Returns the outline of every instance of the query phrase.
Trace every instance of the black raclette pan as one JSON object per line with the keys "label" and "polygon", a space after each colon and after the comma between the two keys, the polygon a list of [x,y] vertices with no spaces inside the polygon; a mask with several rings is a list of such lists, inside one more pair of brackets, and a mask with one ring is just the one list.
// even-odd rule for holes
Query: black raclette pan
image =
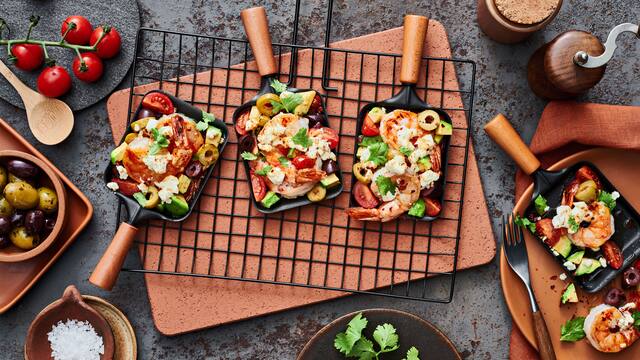
{"label": "black raclette pan", "polygon": [[[535,213],[533,201],[538,195],[542,195],[552,208],[561,203],[562,194],[565,188],[575,177],[578,169],[587,165],[597,176],[602,184],[604,190],[611,193],[616,190],[614,186],[594,164],[587,162],[580,162],[559,171],[549,171],[542,169],[539,161],[522,140],[505,117],[500,114],[485,125],[485,131],[517,164],[522,170],[534,179],[534,189],[531,201],[526,211],[522,216],[526,217],[528,214]],[[572,276],[575,283],[588,293],[594,293],[604,288],[636,260],[640,255],[640,216],[622,194],[616,201],[616,205],[611,213],[614,217],[615,233],[608,241],[614,241],[621,251],[624,260],[622,266],[617,270],[609,266],[603,268],[601,267],[589,274],[580,276],[573,276],[573,271],[567,272]],[[563,272],[567,270],[563,264],[566,260],[561,256],[555,256],[551,247],[544,244],[544,248],[553,256],[563,269]],[[602,255],[600,251],[595,252],[589,249],[585,249],[585,257],[596,259]]]}
{"label": "black raclette pan", "polygon": [[[237,124],[238,118],[256,104],[257,99],[262,95],[275,92],[271,87],[271,80],[278,80],[278,67],[274,58],[266,13],[264,7],[254,7],[242,11],[241,16],[247,37],[254,55],[258,70],[261,77],[261,85],[260,89],[254,98],[236,109],[233,115],[234,124]],[[258,211],[269,214],[279,212],[313,203],[305,196],[292,199],[281,198],[278,202],[269,208],[256,201],[253,192],[249,195]],[[340,185],[327,189],[325,200],[332,199],[338,196],[343,190],[343,180],[339,165],[336,160],[337,168],[336,175],[340,181]],[[321,124],[325,127],[329,127],[324,101],[321,96]],[[243,162],[250,187],[252,188],[249,162],[239,158],[242,151],[239,146],[238,154],[239,160]],[[287,91],[296,92],[310,91],[314,89],[300,89],[288,88]],[[252,134],[242,135],[236,130],[240,144],[242,136],[253,136]]]}

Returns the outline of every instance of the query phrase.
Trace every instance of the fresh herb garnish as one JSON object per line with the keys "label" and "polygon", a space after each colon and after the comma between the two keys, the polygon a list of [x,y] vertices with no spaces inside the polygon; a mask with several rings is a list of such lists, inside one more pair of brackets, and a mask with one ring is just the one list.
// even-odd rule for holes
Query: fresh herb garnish
{"label": "fresh herb garnish", "polygon": [[155,128],[151,129],[151,134],[154,140],[153,144],[150,146],[149,153],[150,155],[154,155],[158,153],[162,148],[164,148],[168,147],[169,143],[168,139],[164,136],[165,135],[160,134],[159,130]]}
{"label": "fresh herb garnish", "polygon": [[377,326],[373,334],[374,339],[380,347],[381,350],[377,353],[379,354],[393,351],[399,348],[399,336],[397,335],[395,327],[391,324],[385,323]]}
{"label": "fresh herb garnish", "polygon": [[280,94],[281,93],[287,90],[287,85],[283,83],[276,79],[272,79],[270,85],[276,93]]}
{"label": "fresh herb garnish", "polygon": [[369,321],[359,313],[349,322],[346,331],[337,334],[334,340],[334,347],[342,353],[350,357],[354,349],[354,345],[361,340],[362,336],[362,332],[366,327]]}
{"label": "fresh herb garnish", "polygon": [[294,144],[299,145],[305,148],[307,148],[312,145],[312,142],[307,135],[307,129],[305,128],[300,128],[298,132],[292,137],[292,140]]}
{"label": "fresh herb garnish", "polygon": [[634,320],[634,326],[640,330],[640,311],[634,311],[632,314],[632,316]]}
{"label": "fresh herb garnish", "polygon": [[543,215],[548,209],[548,204],[546,199],[540,195],[539,195],[535,198],[534,202],[535,208],[537,212],[539,215]]}
{"label": "fresh herb garnish", "polygon": [[568,219],[569,230],[571,233],[575,233],[579,229],[579,225],[576,221],[574,217],[571,214]]}
{"label": "fresh herb garnish", "polygon": [[402,360],[420,360],[419,357],[419,352],[416,348],[412,346],[407,352],[406,358]]}
{"label": "fresh herb garnish", "polygon": [[401,146],[399,150],[402,154],[408,157],[409,156],[410,156],[413,151],[410,149],[404,146]]}
{"label": "fresh herb garnish", "polygon": [[302,104],[304,100],[300,94],[296,93],[288,93],[288,97],[283,95],[280,98],[280,102],[273,100],[269,101],[273,107],[273,113],[277,113],[283,110],[289,113],[293,113],[295,109],[298,105]]}
{"label": "fresh herb garnish", "polygon": [[560,340],[567,342],[574,342],[583,339],[586,335],[583,329],[584,325],[585,317],[576,317],[569,320],[561,326],[561,335]]}
{"label": "fresh herb garnish", "polygon": [[296,149],[294,148],[290,148],[288,152],[287,157],[291,159],[295,158],[296,154]]}
{"label": "fresh herb garnish", "polygon": [[264,176],[268,174],[271,171],[272,167],[273,166],[267,165],[265,166],[259,170],[255,172],[257,175],[261,175]]}
{"label": "fresh herb garnish", "polygon": [[285,166],[289,164],[289,161],[286,157],[282,156],[280,158],[279,156],[278,162],[279,160],[280,164],[285,165]]}
{"label": "fresh herb garnish", "polygon": [[212,114],[203,111],[202,114],[202,120],[197,123],[196,127],[198,131],[203,131],[207,130],[210,122],[214,122],[216,117]]}
{"label": "fresh herb garnish", "polygon": [[254,154],[250,152],[245,151],[241,153],[241,157],[245,160],[252,161],[257,159],[257,156]]}
{"label": "fresh herb garnish", "polygon": [[369,152],[369,156],[367,160],[372,162],[378,166],[384,165],[387,161],[388,145],[385,143],[382,142],[378,143],[374,143],[368,146]]}
{"label": "fresh herb garnish", "polygon": [[536,227],[535,222],[530,221],[529,219],[525,217],[521,217],[517,214],[514,214],[514,223],[517,225],[527,229],[532,233],[535,233],[536,229]]}
{"label": "fresh herb garnish", "polygon": [[612,194],[606,191],[602,190],[600,190],[598,195],[598,199],[597,200],[602,202],[611,210],[613,210],[616,206],[616,200],[614,199]]}
{"label": "fresh herb garnish", "polygon": [[396,186],[395,185],[390,178],[383,176],[378,176],[375,181],[378,188],[379,193],[384,196],[385,194],[389,193],[394,194],[396,190]]}
{"label": "fresh herb garnish", "polygon": [[376,136],[372,137],[363,137],[361,142],[357,145],[363,147],[367,147],[375,143],[382,143],[383,141],[381,137],[382,136]]}

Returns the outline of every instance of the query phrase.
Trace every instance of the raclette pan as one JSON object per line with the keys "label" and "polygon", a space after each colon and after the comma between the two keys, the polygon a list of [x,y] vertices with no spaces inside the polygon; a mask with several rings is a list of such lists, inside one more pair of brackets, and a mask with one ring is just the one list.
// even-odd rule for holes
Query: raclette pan
{"label": "raclette pan", "polygon": [[[416,88],[419,78],[421,66],[423,49],[426,38],[428,23],[428,18],[416,15],[405,15],[403,29],[403,47],[400,74],[399,78],[403,85],[401,90],[392,98],[378,102],[365,105],[359,112],[356,128],[356,133],[360,136],[365,117],[373,107],[384,107],[388,112],[401,109],[417,113],[427,110],[431,110],[437,112],[441,118],[453,126],[453,123],[449,115],[441,109],[433,107],[423,101],[417,93]],[[441,143],[442,148],[441,155],[441,175],[439,179],[433,186],[437,187],[429,198],[435,198],[439,201],[441,208],[440,214],[433,216],[426,215],[420,218],[415,217],[404,214],[403,218],[425,221],[432,221],[438,218],[442,212],[444,200],[444,187],[446,176],[448,152],[452,136],[444,136]],[[349,207],[360,207],[352,191],[350,197]],[[353,163],[357,163],[358,137],[354,149]],[[352,188],[358,180],[352,175]]]}
{"label": "raclette pan", "polygon": [[[533,200],[540,194],[545,198],[552,209],[550,213],[555,214],[553,208],[561,203],[562,193],[569,183],[574,180],[579,169],[587,165],[598,178],[604,190],[610,193],[617,190],[601,171],[594,164],[587,162],[580,162],[559,171],[549,171],[542,169],[540,162],[521,139],[504,115],[500,114],[485,125],[485,130],[491,139],[495,141],[517,164],[525,173],[534,179],[534,189],[531,201],[525,213],[520,215],[525,217],[536,212]],[[552,248],[544,244],[545,249],[553,256],[565,272],[571,276],[576,284],[589,293],[594,293],[604,288],[636,260],[640,255],[640,216],[625,198],[621,193],[611,213],[614,217],[615,231],[609,241],[614,241],[622,253],[623,263],[619,269],[615,269],[610,266],[599,268],[590,274],[579,276],[573,276],[573,271],[568,271],[564,265],[567,260],[561,256],[556,256]],[[593,251],[587,248],[584,257],[594,259],[602,258],[602,251]]]}
{"label": "raclette pan", "polygon": [[[224,121],[217,119],[209,124],[221,130],[223,141],[218,145],[219,159],[211,166],[206,171],[200,178],[200,183],[189,203],[189,210],[185,215],[179,218],[173,218],[156,210],[143,208],[136,200],[117,191],[115,193],[123,203],[127,211],[127,220],[121,223],[110,244],[89,279],[91,283],[105,290],[111,290],[115,283],[127,253],[139,228],[135,226],[145,220],[161,220],[173,222],[182,222],[190,216],[222,154],[228,140],[228,131]],[[176,113],[180,113],[197,121],[202,119],[204,111],[172,95],[162,91],[153,90],[144,95],[152,93],[161,93],[169,97],[174,105]],[[103,174],[105,184],[112,180],[114,172],[113,165],[110,160]],[[135,119],[142,108],[142,101],[135,112]],[[127,134],[130,129],[128,127],[119,144],[123,143]]]}
{"label": "raclette pan", "polygon": [[[257,66],[261,79],[260,89],[254,98],[236,109],[233,115],[234,124],[237,124],[238,118],[246,112],[250,111],[260,96],[274,91],[271,87],[272,80],[278,80],[278,68],[273,54],[271,37],[269,31],[267,16],[264,7],[255,7],[241,11],[241,17]],[[314,203],[304,196],[292,199],[282,198],[275,204],[268,209],[255,199],[252,191],[250,197],[258,211],[268,214],[279,212]],[[337,197],[343,191],[343,180],[338,161],[336,161],[336,175],[340,181],[339,185],[328,189],[323,201]],[[240,146],[238,151],[239,161],[243,162],[246,171],[247,179],[252,190],[250,162],[240,158],[240,154],[243,151]],[[320,123],[325,127],[329,127],[324,101],[321,96],[321,118]],[[291,93],[309,91],[314,89],[303,89],[287,88]],[[241,145],[243,136],[254,136],[251,134],[243,135],[236,130]],[[337,156],[337,148],[335,151]]]}

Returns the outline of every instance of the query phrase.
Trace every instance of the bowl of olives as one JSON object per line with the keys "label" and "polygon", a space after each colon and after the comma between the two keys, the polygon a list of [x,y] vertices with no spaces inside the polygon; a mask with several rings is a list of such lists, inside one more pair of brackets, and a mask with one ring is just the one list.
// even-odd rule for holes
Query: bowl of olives
{"label": "bowl of olives", "polygon": [[62,182],[53,170],[41,160],[32,155],[23,152],[11,150],[1,150],[0,155],[0,262],[18,262],[32,258],[42,253],[54,242],[61,230],[65,219],[65,206],[66,194]]}

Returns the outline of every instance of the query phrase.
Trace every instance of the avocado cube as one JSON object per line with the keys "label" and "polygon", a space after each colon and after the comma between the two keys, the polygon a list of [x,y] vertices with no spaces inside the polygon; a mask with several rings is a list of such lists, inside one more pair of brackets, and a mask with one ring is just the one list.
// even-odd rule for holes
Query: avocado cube
{"label": "avocado cube", "polygon": [[583,258],[575,272],[575,276],[580,276],[590,274],[594,272],[596,270],[601,267],[601,266],[600,262],[594,259],[588,258]]}
{"label": "avocado cube", "polygon": [[[302,97],[302,103],[295,107],[294,114],[299,115],[303,115],[307,114],[314,99],[316,95],[315,91],[312,90],[310,91],[296,93]],[[294,94],[289,92],[285,93],[283,92],[281,95],[281,98],[284,94],[285,98]]]}
{"label": "avocado cube", "polygon": [[322,186],[326,188],[331,188],[340,184],[340,181],[336,174],[334,173],[320,180]]}
{"label": "avocado cube", "polygon": [[264,207],[269,208],[279,201],[279,197],[275,192],[271,191],[269,191],[261,201],[261,203]]}
{"label": "avocado cube", "polygon": [[566,236],[561,236],[559,240],[552,248],[554,250],[560,254],[563,258],[566,258],[570,254],[572,247],[572,245],[570,239]]}
{"label": "avocado cube", "polygon": [[571,303],[576,303],[578,302],[578,298],[575,286],[573,283],[570,283],[565,289],[561,297],[561,302],[562,304]]}
{"label": "avocado cube", "polygon": [[189,210],[189,205],[185,199],[182,195],[175,195],[171,197],[171,202],[165,203],[164,207],[167,212],[173,217],[178,218],[183,216],[187,214]]}
{"label": "avocado cube", "polygon": [[437,129],[436,130],[436,135],[452,135],[452,126],[451,124],[441,120]]}
{"label": "avocado cube", "polygon": [[117,147],[113,150],[112,151],[110,155],[112,165],[113,164],[117,162],[122,161],[123,157],[128,145],[125,141],[122,144]]}
{"label": "avocado cube", "polygon": [[434,140],[436,144],[440,144],[444,136],[445,135],[440,135],[436,134],[435,136],[434,134]]}
{"label": "avocado cube", "polygon": [[567,261],[569,261],[577,265],[579,265],[580,264],[585,253],[585,251],[583,250],[581,250],[570,255],[567,259]]}
{"label": "avocado cube", "polygon": [[421,198],[416,201],[408,211],[408,215],[416,217],[421,218],[424,216],[426,208],[424,199]]}

